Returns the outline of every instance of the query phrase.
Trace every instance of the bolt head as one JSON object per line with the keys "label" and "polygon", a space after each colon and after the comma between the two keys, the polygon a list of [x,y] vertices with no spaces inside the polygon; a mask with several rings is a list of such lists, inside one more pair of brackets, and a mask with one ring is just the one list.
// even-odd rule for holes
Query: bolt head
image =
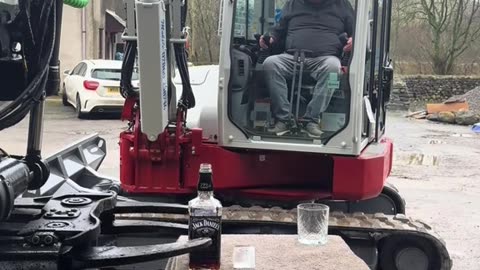
{"label": "bolt head", "polygon": [[38,244],[40,241],[40,237],[38,235],[34,235],[31,240],[33,244]]}
{"label": "bolt head", "polygon": [[45,235],[44,242],[45,244],[50,245],[52,242],[53,244],[53,237],[49,235],[47,235],[46,237]]}

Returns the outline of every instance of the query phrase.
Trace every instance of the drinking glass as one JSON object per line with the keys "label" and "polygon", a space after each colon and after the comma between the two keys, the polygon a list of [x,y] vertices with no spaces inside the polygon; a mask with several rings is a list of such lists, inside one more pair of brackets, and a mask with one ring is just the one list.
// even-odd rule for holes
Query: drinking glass
{"label": "drinking glass", "polygon": [[297,216],[298,241],[303,244],[310,245],[324,245],[327,243],[328,231],[329,207],[326,205],[315,203],[306,203],[298,205],[297,210],[298,218]]}

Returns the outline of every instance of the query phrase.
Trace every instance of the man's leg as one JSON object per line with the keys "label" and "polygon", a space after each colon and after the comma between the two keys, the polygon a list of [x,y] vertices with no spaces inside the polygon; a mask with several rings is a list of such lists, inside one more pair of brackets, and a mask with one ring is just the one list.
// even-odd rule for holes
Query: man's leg
{"label": "man's leg", "polygon": [[269,90],[272,104],[272,112],[277,124],[275,128],[270,131],[281,136],[288,131],[287,124],[290,118],[290,104],[288,98],[288,91],[287,80],[292,78],[293,69],[294,63],[293,56],[286,54],[281,54],[268,57],[263,64],[266,83]]}
{"label": "man's leg", "polygon": [[317,82],[313,94],[312,99],[308,105],[306,113],[304,118],[312,121],[318,123],[320,118],[320,114],[324,112],[327,108],[335,91],[339,88],[341,65],[339,58],[332,56],[327,56],[323,57],[319,57],[311,59],[308,59],[307,68],[311,71],[311,75]]}
{"label": "man's leg", "polygon": [[319,57],[307,60],[307,69],[311,71],[311,76],[317,81],[312,98],[308,105],[304,119],[309,120],[306,130],[313,137],[319,137],[322,133],[319,126],[320,115],[327,109],[334,93],[339,88],[341,65],[339,58],[332,56],[327,56],[323,57]]}

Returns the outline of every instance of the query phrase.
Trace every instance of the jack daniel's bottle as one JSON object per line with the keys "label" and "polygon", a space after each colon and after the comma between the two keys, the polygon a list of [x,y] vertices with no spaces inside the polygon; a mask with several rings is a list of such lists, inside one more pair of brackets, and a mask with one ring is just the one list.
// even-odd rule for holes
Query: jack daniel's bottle
{"label": "jack daniel's bottle", "polygon": [[222,206],[220,202],[213,197],[213,190],[212,169],[210,164],[201,164],[199,173],[198,192],[197,197],[189,202],[189,213],[190,217],[189,222],[189,239],[193,239],[203,237],[210,237],[212,240],[212,245],[199,251],[190,253],[190,269],[219,269],[220,265],[221,241],[221,226]]}

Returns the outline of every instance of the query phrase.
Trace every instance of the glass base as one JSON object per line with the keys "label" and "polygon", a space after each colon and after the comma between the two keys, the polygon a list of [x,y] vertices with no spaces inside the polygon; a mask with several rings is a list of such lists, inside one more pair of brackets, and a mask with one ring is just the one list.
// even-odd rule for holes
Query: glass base
{"label": "glass base", "polygon": [[315,246],[321,246],[326,245],[328,241],[327,241],[326,237],[325,239],[307,239],[299,237],[298,240],[298,242],[304,245]]}

